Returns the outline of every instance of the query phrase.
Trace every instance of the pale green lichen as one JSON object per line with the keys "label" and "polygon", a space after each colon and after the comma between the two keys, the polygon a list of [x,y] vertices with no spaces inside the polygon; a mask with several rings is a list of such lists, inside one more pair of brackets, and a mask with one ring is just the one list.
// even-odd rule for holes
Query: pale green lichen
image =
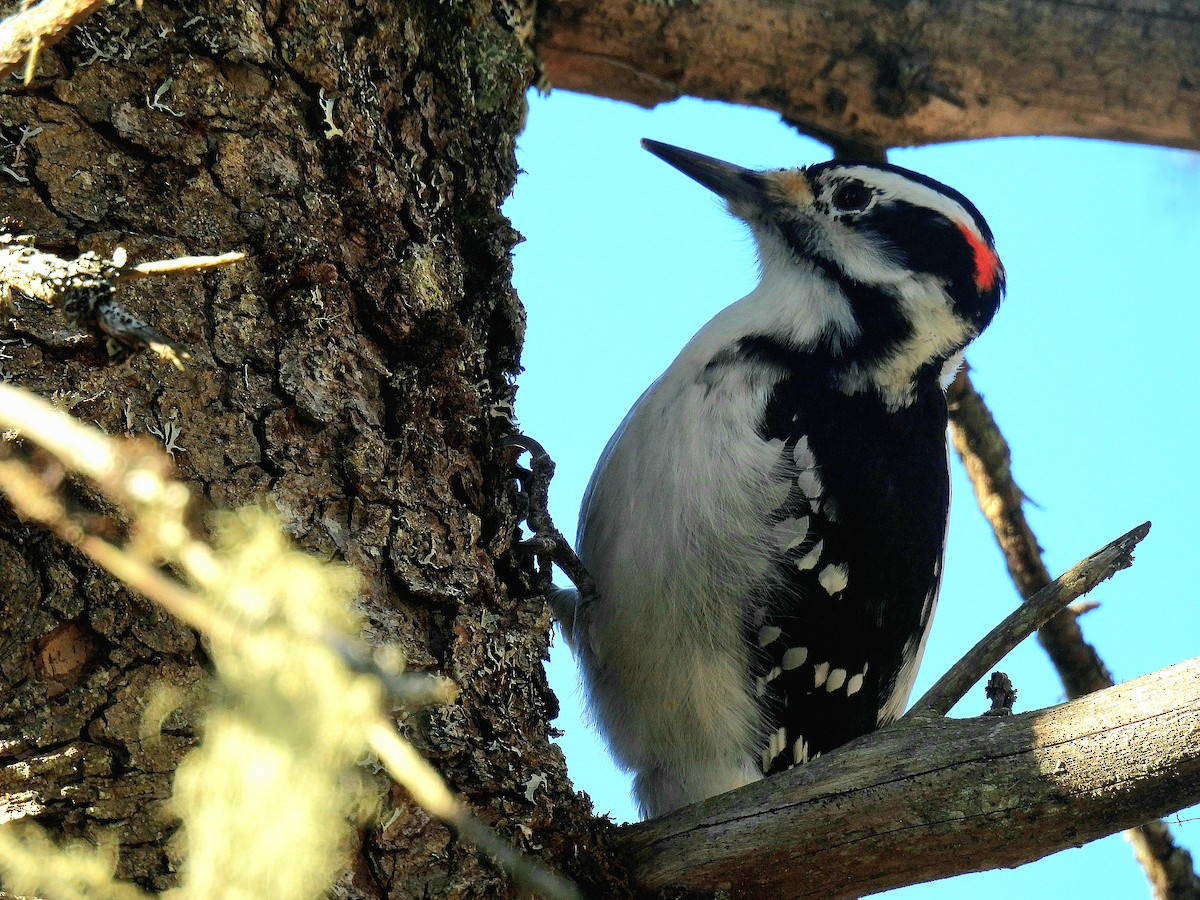
{"label": "pale green lichen", "polygon": [[[294,549],[276,522],[264,511],[252,509],[221,516],[215,554],[226,577],[205,594],[221,613],[245,625],[234,645],[214,640],[209,647],[218,673],[202,723],[203,741],[178,767],[171,806],[183,823],[177,844],[183,858],[180,886],[166,895],[174,900],[208,900],[213,897],[309,900],[325,897],[344,866],[356,823],[374,812],[376,795],[369,774],[355,764],[367,754],[366,732],[381,707],[381,687],[377,679],[352,671],[333,648],[339,635],[358,635],[360,622],[351,605],[358,578],[349,568],[325,563]],[[145,894],[114,879],[116,848],[78,844],[56,847],[36,825],[0,826],[0,867],[8,890],[62,900],[140,900]],[[146,731],[155,730],[169,716],[168,701],[148,702]]]}

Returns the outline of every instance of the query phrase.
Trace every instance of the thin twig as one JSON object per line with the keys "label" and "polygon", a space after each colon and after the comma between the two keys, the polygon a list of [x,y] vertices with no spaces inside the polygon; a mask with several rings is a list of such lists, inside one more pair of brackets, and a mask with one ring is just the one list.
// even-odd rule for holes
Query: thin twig
{"label": "thin twig", "polygon": [[944,715],[994,666],[1026,638],[1073,601],[1133,562],[1132,551],[1150,531],[1150,523],[1146,522],[1082,560],[1061,576],[1029,598],[979,642],[925,693],[907,715]]}
{"label": "thin twig", "polygon": [[409,744],[398,735],[391,723],[382,718],[368,728],[368,738],[372,749],[396,781],[407,789],[422,807],[453,828],[464,838],[495,859],[510,874],[520,887],[535,891],[538,895],[556,900],[581,900],[582,896],[574,884],[519,853],[492,830],[470,814],[454,796],[438,772]]}
{"label": "thin twig", "polygon": [[201,271],[231,265],[244,260],[247,255],[243,252],[236,251],[218,255],[204,256],[190,256],[137,264],[121,271],[118,276],[120,281],[130,281],[148,277],[170,275],[191,271]]}
{"label": "thin twig", "polygon": [[404,672],[400,660],[387,658],[394,649],[387,645],[371,648],[364,642],[339,633],[329,633],[318,638],[337,654],[347,668],[355,672],[370,675],[382,683],[391,701],[399,708],[411,709],[452,704],[459,697],[461,690],[456,682],[443,676],[424,672]]}
{"label": "thin twig", "polygon": [[10,431],[26,435],[69,468],[102,485],[109,481],[120,466],[121,456],[113,440],[96,429],[85,426],[71,416],[61,414],[48,402],[35,394],[0,381],[0,431]]}

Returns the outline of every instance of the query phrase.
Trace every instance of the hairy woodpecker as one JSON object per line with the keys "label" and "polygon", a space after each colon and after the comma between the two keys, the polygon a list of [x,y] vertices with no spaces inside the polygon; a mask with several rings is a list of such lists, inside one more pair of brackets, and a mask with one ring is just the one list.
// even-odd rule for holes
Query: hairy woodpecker
{"label": "hairy woodpecker", "polygon": [[899,717],[908,701],[937,602],[949,505],[946,388],[966,345],[990,323],[1004,292],[1004,274],[987,223],[966,197],[928,177],[888,164],[833,161],[796,169],[753,171],[687,150],[647,140],[645,148],[723,198],[756,237],[761,284],[704,326],[632,408],[602,454],[582,505],[578,549],[597,589],[589,596],[560,590],[555,604],[564,633],[582,665],[590,709],[617,762],[633,772],[635,797],[644,816],[659,815],[812,759]]}

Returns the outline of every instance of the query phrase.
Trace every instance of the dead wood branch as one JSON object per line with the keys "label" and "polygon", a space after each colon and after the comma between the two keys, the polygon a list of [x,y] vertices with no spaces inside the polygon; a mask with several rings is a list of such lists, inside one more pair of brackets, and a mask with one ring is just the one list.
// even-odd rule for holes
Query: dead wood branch
{"label": "dead wood branch", "polygon": [[725,890],[731,897],[845,898],[974,871],[1015,866],[1084,843],[1200,801],[1200,657],[1118,686],[1050,709],[1006,717],[904,719],[809,764],[624,831],[622,838],[640,883],[651,888],[669,885]]}
{"label": "dead wood branch", "polygon": [[1028,0],[942,4],[889,3],[884,0],[826,0],[780,3],[773,0],[705,0],[701,3],[591,2],[587,0],[553,0],[543,7],[539,50],[553,85],[650,106],[686,95],[775,109],[805,132],[838,146],[901,146],[1005,135],[1055,134],[1200,148],[1200,18],[1194,3],[1126,0],[1107,6]]}

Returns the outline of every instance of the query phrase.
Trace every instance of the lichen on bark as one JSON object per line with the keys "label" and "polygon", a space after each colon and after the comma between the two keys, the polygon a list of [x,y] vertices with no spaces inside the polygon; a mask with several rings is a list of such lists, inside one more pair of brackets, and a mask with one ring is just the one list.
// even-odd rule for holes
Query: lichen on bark
{"label": "lichen on bark", "polygon": [[[10,81],[0,94],[2,208],[39,241],[64,254],[124,246],[134,260],[244,249],[249,260],[235,269],[122,287],[123,301],[193,353],[193,364],[180,374],[142,356],[113,367],[94,339],[82,338],[35,303],[22,299],[3,342],[3,376],[50,397],[111,433],[177,433],[175,463],[194,491],[198,518],[215,508],[262,501],[277,509],[294,540],[315,554],[344,559],[362,573],[371,640],[398,643],[413,668],[443,671],[465,688],[457,705],[409,720],[405,730],[485,819],[520,844],[617,897],[586,801],[572,793],[561,754],[547,739],[555,702],[542,672],[550,618],[511,547],[515,529],[505,461],[493,449],[509,423],[524,315],[512,289],[509,252],[518,237],[498,208],[516,178],[515,139],[524,119],[524,91],[537,72],[530,48],[531,8],[498,0],[434,4],[308,0],[159,3],[115,2],[43,55],[29,89]],[[10,813],[32,816],[61,835],[91,837],[114,827],[122,845],[118,873],[154,890],[173,884],[172,819],[162,811],[175,762],[195,738],[185,709],[152,754],[138,746],[138,724],[149,686],[160,681],[189,686],[204,678],[205,657],[193,634],[107,578],[39,528],[22,524],[0,500],[0,631],[7,648],[0,702],[0,780]],[[340,887],[346,896],[507,896],[503,877],[395,790],[379,826],[369,830]]]}

